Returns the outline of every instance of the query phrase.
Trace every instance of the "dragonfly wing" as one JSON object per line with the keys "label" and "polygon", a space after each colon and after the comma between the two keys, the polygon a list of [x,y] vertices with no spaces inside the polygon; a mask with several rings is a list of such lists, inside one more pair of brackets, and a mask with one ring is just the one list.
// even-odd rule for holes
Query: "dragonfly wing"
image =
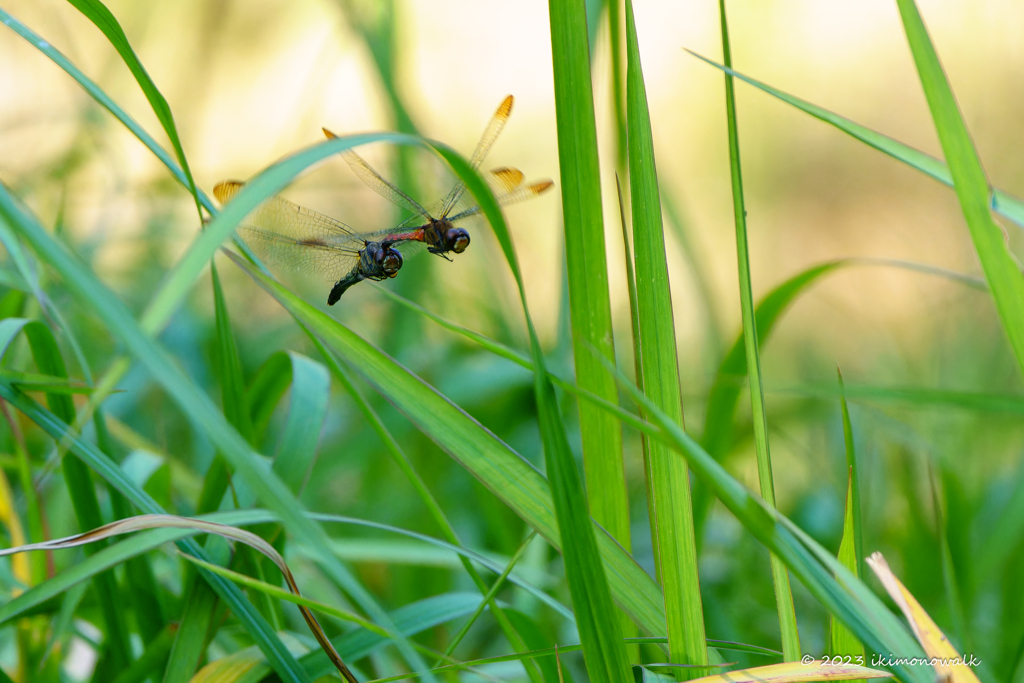
{"label": "dragonfly wing", "polygon": [[[360,179],[369,187],[382,196],[398,206],[410,210],[427,218],[428,214],[422,206],[398,188],[384,178],[352,150],[346,150],[341,153],[345,160]],[[338,137],[324,127],[323,132],[329,138]]]}
{"label": "dragonfly wing", "polygon": [[[258,205],[238,228],[238,234],[254,253],[267,263],[300,272],[310,272],[337,279],[357,265],[360,259],[360,251],[365,245],[365,239],[345,224],[330,217],[305,208],[275,196]],[[221,203],[227,203],[242,189],[243,183],[231,181],[218,184],[214,189],[214,194]]]}
{"label": "dragonfly wing", "polygon": [[[477,168],[486,156],[503,129],[511,113],[514,99],[512,95],[508,95],[498,107],[484,131],[470,160],[470,164],[473,168]],[[441,216],[445,218],[461,197],[465,190],[465,185],[460,180],[445,199]]]}
{"label": "dragonfly wing", "polygon": [[[485,178],[489,181],[490,186],[496,197],[500,198],[512,192],[521,186],[525,176],[519,169],[503,167],[494,169],[485,174]],[[458,198],[455,204],[448,208],[448,213],[454,216],[461,216],[465,211],[473,206],[471,196],[465,193]],[[431,206],[431,210],[438,209],[436,215],[443,215],[443,204],[436,207]]]}
{"label": "dragonfly wing", "polygon": [[[520,202],[538,196],[553,186],[553,181],[549,180],[537,181],[525,186],[519,185],[511,191],[497,196],[496,198],[499,204],[503,206]],[[464,210],[449,219],[453,222],[479,214],[481,210],[479,206],[474,206]]]}

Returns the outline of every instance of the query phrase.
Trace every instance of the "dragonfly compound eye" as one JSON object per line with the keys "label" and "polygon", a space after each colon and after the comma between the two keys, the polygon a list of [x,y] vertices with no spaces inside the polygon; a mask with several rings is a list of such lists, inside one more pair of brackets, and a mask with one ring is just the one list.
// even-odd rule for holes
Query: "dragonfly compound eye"
{"label": "dragonfly compound eye", "polygon": [[396,276],[403,264],[403,258],[400,252],[393,248],[388,248],[384,254],[381,263],[382,270],[388,277],[392,278]]}
{"label": "dragonfly compound eye", "polygon": [[451,228],[445,232],[445,241],[448,249],[457,253],[463,253],[470,243],[470,238],[468,232],[462,228]]}

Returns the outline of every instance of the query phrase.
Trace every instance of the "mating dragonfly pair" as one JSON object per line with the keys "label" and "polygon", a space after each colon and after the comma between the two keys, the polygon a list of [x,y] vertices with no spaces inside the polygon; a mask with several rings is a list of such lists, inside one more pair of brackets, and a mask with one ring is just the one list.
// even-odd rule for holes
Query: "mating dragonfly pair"
{"label": "mating dragonfly pair", "polygon": [[[328,297],[328,305],[334,305],[348,288],[364,280],[379,281],[396,276],[403,263],[403,255],[395,246],[426,247],[429,252],[447,258],[448,253],[463,253],[470,243],[469,233],[455,223],[480,213],[479,205],[463,208],[460,203],[467,187],[459,181],[441,204],[437,217],[384,178],[351,150],[341,153],[353,170],[370,188],[413,215],[397,227],[361,234],[341,222],[292,203],[280,197],[272,197],[255,209],[238,229],[239,236],[259,258],[269,263],[301,272],[314,272],[337,280]],[[489,176],[498,193],[496,199],[502,206],[537,196],[552,186],[552,181],[546,180],[523,185],[524,175],[518,169],[500,168],[490,172]],[[485,130],[469,162],[474,169],[480,165],[505,125],[511,112],[513,100],[511,94],[500,105]],[[223,205],[231,200],[244,185],[240,181],[226,181],[215,186],[214,194]],[[330,138],[335,135],[324,128],[325,135]]]}

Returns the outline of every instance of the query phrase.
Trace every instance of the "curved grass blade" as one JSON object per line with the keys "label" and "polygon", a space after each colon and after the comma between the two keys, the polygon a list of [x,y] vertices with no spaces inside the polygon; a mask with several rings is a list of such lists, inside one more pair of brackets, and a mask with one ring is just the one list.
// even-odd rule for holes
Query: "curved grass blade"
{"label": "curved grass blade", "polygon": [[[122,494],[142,512],[161,514],[165,511],[143,490],[135,485],[110,458],[70,430],[69,425],[44,409],[28,397],[0,380],[0,397],[9,402],[58,442],[66,443],[69,450]],[[299,683],[308,683],[305,673],[266,622],[234,584],[205,572],[203,577],[231,609],[266,656],[283,680]],[[194,540],[188,539],[179,542],[179,548],[202,559],[208,559],[208,555]],[[7,617],[8,604],[0,607],[0,623]],[[35,587],[40,589],[48,583]]]}
{"label": "curved grass blade", "polygon": [[420,138],[392,133],[374,133],[333,138],[299,151],[268,167],[247,182],[240,192],[210,221],[167,275],[159,291],[151,300],[139,323],[143,331],[151,335],[160,330],[178,308],[216,251],[233,233],[237,225],[263,201],[279,192],[294,178],[308,167],[333,155],[359,145],[385,140],[397,144],[424,144]]}
{"label": "curved grass blade", "polygon": [[[652,131],[631,0],[625,1],[627,59],[627,120],[629,176],[632,201],[639,335],[639,363],[644,393],[660,408],[682,424],[683,410],[679,381],[677,349]],[[663,587],[671,661],[700,667],[708,663],[708,657],[698,574],[692,503],[687,462],[673,454],[663,443],[648,440],[646,468],[649,494],[654,515],[650,521],[659,579]],[[698,677],[705,672],[699,669],[676,671],[680,677]]]}
{"label": "curved grass blade", "polygon": [[[771,508],[776,506],[760,358],[751,280],[749,249],[747,235],[745,202],[743,189],[733,77],[725,74],[726,109],[739,281],[743,335],[751,404],[755,449],[761,496]],[[786,661],[795,662],[801,655],[794,604],[788,574],[785,566],[779,558],[772,554],[771,565],[784,657]],[[719,0],[719,8],[723,55],[726,66],[731,66],[731,54],[725,0]]]}
{"label": "curved grass blade", "polygon": [[[248,184],[218,217],[209,224],[182,260],[141,323],[136,322],[122,302],[95,278],[82,264],[72,257],[43,230],[36,220],[18,206],[4,188],[0,187],[0,213],[64,279],[72,289],[152,375],[221,452],[260,500],[279,513],[285,526],[299,542],[313,549],[327,574],[344,588],[370,616],[376,619],[387,619],[386,614],[338,560],[317,550],[326,546],[327,539],[322,529],[305,518],[295,497],[234,429],[226,421],[207,396],[188,380],[158,343],[147,334],[146,328],[159,328],[182,298],[205,262],[203,248],[215,248],[244,216],[259,203],[257,191],[275,192],[292,176],[330,151],[338,151],[354,144],[353,138],[327,141],[276,164]],[[425,663],[407,644],[399,643],[398,647],[414,668],[425,669]],[[381,136],[358,136],[376,139]]]}
{"label": "curved grass blade", "polygon": [[[824,122],[832,125],[855,138],[951,187],[954,183],[948,167],[944,162],[896,140],[854,122],[846,118],[717,63],[692,51],[686,51],[701,60]],[[1024,201],[997,189],[992,193],[991,202],[993,210],[1024,228]]]}
{"label": "curved grass blade", "polygon": [[[216,535],[245,544],[261,553],[273,562],[281,572],[294,595],[301,595],[297,584],[284,558],[266,541],[253,533],[230,526],[202,520],[163,514],[144,514],[115,522],[74,536],[0,550],[0,556],[29,551],[61,549],[91,544],[116,536],[143,530],[162,528],[187,529]],[[351,683],[359,683],[341,659],[314,616],[307,606],[296,603],[314,636],[345,680]]]}
{"label": "curved grass blade", "polygon": [[1024,373],[1024,281],[1015,259],[1009,250],[1003,232],[991,216],[989,203],[991,189],[951,89],[914,0],[897,0],[904,28],[950,172],[959,201],[1001,321],[1019,366]]}
{"label": "curved grass blade", "polygon": [[187,187],[194,198],[200,221],[203,219],[198,192],[177,132],[170,106],[162,95],[136,55],[116,18],[100,0],[67,0],[99,28],[122,58],[141,88],[171,142],[187,182]]}
{"label": "curved grass blade", "polygon": [[[560,539],[547,482],[533,466],[455,405],[417,377],[343,326],[265,276],[239,257],[233,257],[234,261],[252,277],[298,320],[315,333],[331,351],[356,371],[416,424],[419,429],[453,457],[553,545],[560,547]],[[609,574],[609,581],[620,605],[647,633],[658,634],[664,630],[663,600],[655,584],[632,559],[606,533],[600,532],[598,540]]]}

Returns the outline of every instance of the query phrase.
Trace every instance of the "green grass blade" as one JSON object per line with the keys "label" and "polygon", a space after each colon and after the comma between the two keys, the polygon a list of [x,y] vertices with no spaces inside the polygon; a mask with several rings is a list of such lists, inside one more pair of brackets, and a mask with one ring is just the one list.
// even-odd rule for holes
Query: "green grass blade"
{"label": "green grass blade", "polygon": [[225,417],[245,440],[251,444],[254,440],[254,433],[245,393],[245,384],[235,336],[231,326],[229,315],[215,264],[211,264],[211,272],[215,314],[218,356],[216,366],[220,373],[223,412]]}
{"label": "green grass blade", "polygon": [[[310,329],[326,346],[407,416],[418,428],[505,502],[525,521],[556,547],[562,547],[548,484],[535,468],[461,409],[417,377],[329,316],[313,307],[258,271],[238,256],[235,261],[298,320]],[[619,604],[645,630],[653,634],[664,633],[663,601],[660,592],[654,583],[623,549],[602,531],[598,539],[609,574],[609,581]]]}
{"label": "green grass blade", "polygon": [[291,383],[290,404],[285,427],[279,439],[279,445],[272,468],[292,492],[298,494],[306,480],[316,459],[320,434],[327,416],[330,394],[330,376],[328,370],[321,364],[295,352],[289,352]]}
{"label": "green grass blade", "polygon": [[[185,593],[184,607],[180,617],[180,627],[175,637],[162,679],[164,683],[188,683],[196,673],[213,633],[212,627],[217,607],[217,593],[205,582],[197,578]],[[226,562],[230,560],[223,545],[207,543],[206,550],[217,562]],[[273,626],[268,623],[268,628],[273,630]],[[261,617],[265,617],[261,611]]]}
{"label": "green grass blade", "polygon": [[[727,74],[725,78],[726,109],[739,281],[740,297],[744,344],[750,395],[756,457],[761,495],[771,508],[776,506],[759,351],[751,281],[749,250],[747,236],[745,203],[743,190],[733,78]],[[797,661],[801,655],[794,604],[787,571],[780,559],[772,555],[771,564],[784,657],[785,661]],[[719,0],[720,22],[725,66],[732,66],[725,0]]]}
{"label": "green grass blade", "polygon": [[270,355],[252,378],[246,391],[246,397],[251,419],[257,438],[261,438],[276,407],[292,383],[293,371],[293,361],[290,352],[279,351]]}
{"label": "green grass blade", "polygon": [[[705,62],[789,104],[822,121],[830,124],[855,138],[951,187],[955,184],[947,165],[942,161],[891,138],[854,122],[846,118],[717,63],[687,49],[691,54]],[[1024,201],[998,189],[993,192],[991,200],[993,210],[1024,228]]]}
{"label": "green grass blade", "polygon": [[[867,402],[892,403],[917,409],[950,408],[968,411],[1013,414],[1024,414],[1024,395],[1004,393],[973,392],[915,387],[896,387],[865,385],[846,385],[842,393],[847,399]],[[803,384],[788,387],[784,386],[773,388],[772,392],[810,397],[833,399],[841,393],[831,384]]]}
{"label": "green grass blade", "polygon": [[[333,372],[385,446],[391,456],[410,482],[449,542],[455,545],[461,545],[455,529],[445,515],[439,503],[414,468],[411,462],[377,414],[357,389],[345,370],[337,363],[335,358],[312,333],[311,338],[329,364]],[[526,650],[525,642],[493,596],[485,601],[513,648],[518,651]],[[486,583],[466,556],[460,554],[459,558],[465,570],[482,594],[488,594]],[[531,662],[524,667],[533,683],[541,683],[540,673]],[[407,301],[394,294],[395,300]]]}
{"label": "green grass blade", "polygon": [[[629,669],[618,616],[615,611],[606,571],[594,526],[588,508],[584,486],[568,443],[552,384],[547,374],[543,354],[529,311],[521,272],[509,232],[492,190],[476,171],[461,157],[448,147],[433,142],[434,149],[446,160],[476,199],[494,231],[516,280],[529,336],[534,367],[534,391],[551,495],[560,536],[567,578],[590,680],[612,682],[625,680]],[[553,32],[569,29],[563,26]],[[565,20],[574,21],[572,15]]]}
{"label": "green grass blade", "polygon": [[[110,458],[90,444],[71,432],[67,424],[7,384],[0,382],[0,397],[9,402],[56,440],[66,443],[69,450],[128,499],[142,512],[160,514],[167,513],[145,491],[137,487]],[[295,659],[262,617],[236,586],[215,575],[205,573],[204,578],[231,609],[266,656],[282,679],[290,682],[303,683],[309,681]],[[208,561],[208,554],[194,541],[190,539],[178,542],[183,551]],[[5,621],[5,606],[0,608],[0,622]]]}
{"label": "green grass blade", "polygon": [[[640,326],[640,365],[644,391],[651,401],[681,425],[683,420],[673,315],[652,132],[631,0],[626,0],[625,10],[627,55],[627,120],[629,173],[632,202],[638,314]],[[671,662],[704,666],[708,660],[696,557],[696,548],[690,487],[687,463],[659,442],[649,441],[647,469],[648,489],[655,515],[651,522],[660,581],[663,586]],[[677,670],[680,676],[700,677],[704,671],[697,669]]]}
{"label": "green grass blade", "polygon": [[625,82],[623,65],[622,18],[624,3],[620,0],[607,0],[608,10],[609,49],[611,54],[610,65],[611,94],[614,114],[616,150],[616,172],[625,172],[627,165],[627,132],[626,125]]}
{"label": "green grass blade", "polygon": [[[133,119],[119,106],[94,82],[83,73],[65,56],[57,50],[52,45],[0,7],[0,20],[31,44],[79,83],[85,91],[116,118],[166,166],[178,182],[187,189],[191,189],[190,179],[167,151],[162,147]],[[211,211],[215,210],[215,206],[208,196],[197,188],[196,193],[203,207]]]}
{"label": "green grass blade", "polygon": [[[261,199],[257,192],[275,192],[295,174],[330,151],[338,151],[354,144],[353,140],[363,138],[380,139],[381,134],[327,141],[276,164],[253,180],[203,231],[155,300],[141,323],[136,322],[122,302],[105,287],[78,261],[72,257],[44,231],[35,219],[19,207],[4,189],[0,187],[0,216],[13,226],[34,248],[38,256],[59,272],[72,290],[141,363],[212,442],[260,500],[280,514],[284,525],[297,541],[319,552],[318,559],[326,573],[341,585],[373,619],[387,619],[386,614],[366,591],[335,558],[318,550],[326,546],[327,539],[322,529],[306,519],[296,498],[236,431],[227,422],[205,394],[189,381],[165,351],[147,333],[159,328],[185,294],[207,258],[203,253],[204,248],[214,249]],[[427,666],[408,644],[398,643],[399,648],[415,669],[423,670]]]}
{"label": "green grass blade", "polygon": [[489,603],[493,603],[496,595],[515,566],[522,557],[535,536],[536,532],[531,532],[523,542],[492,586],[487,590],[482,601],[445,647],[445,655],[451,655],[480,616]]}
{"label": "green grass blade", "polygon": [[990,187],[951,89],[914,0],[897,0],[906,35],[949,168],[960,204],[993,296],[1000,319],[1020,368],[1024,373],[1024,281],[1014,258],[1009,251],[1002,231],[992,218],[989,207]]}
{"label": "green grass blade", "polygon": [[177,625],[168,625],[161,630],[158,635],[149,642],[141,656],[110,683],[142,683],[148,679],[156,681],[160,670],[169,655]]}
{"label": "green grass blade", "polygon": [[[94,577],[94,585],[108,635],[107,661],[101,661],[100,665],[106,672],[115,673],[126,667],[131,661],[130,630],[125,617],[125,610],[120,607],[120,589],[113,572],[105,572]],[[76,458],[65,455],[62,461],[62,469],[80,529],[83,532],[104,524],[90,469]],[[8,327],[23,331],[28,341],[36,365],[40,372],[61,378],[67,378],[66,366],[53,334],[48,327],[38,322],[28,322],[24,325]],[[50,410],[65,422],[73,422],[75,418],[75,407],[70,395],[62,392],[46,392],[46,399]],[[105,544],[97,544],[85,554],[99,550]]]}
{"label": "green grass blade", "polygon": [[[700,441],[703,448],[720,462],[728,453],[732,445],[734,436],[734,417],[743,382],[747,374],[747,360],[745,350],[745,337],[741,332],[721,361],[708,396],[704,428]],[[842,260],[814,266],[800,273],[779,285],[762,299],[755,310],[755,325],[760,346],[765,343],[782,313],[803,290],[819,278],[842,265]],[[701,483],[697,482],[694,488],[694,506],[698,529],[700,529],[714,499]]]}
{"label": "green grass blade", "polygon": [[[562,206],[574,359],[578,386],[612,402],[619,400],[615,381],[591,351],[596,348],[602,357],[614,362],[615,358],[601,194],[596,125],[590,67],[586,9],[583,3],[551,0],[549,4]],[[630,546],[630,528],[623,461],[621,425],[614,417],[590,404],[580,403],[579,407],[585,476],[591,515],[629,550]]]}
{"label": "green grass blade", "polygon": [[[846,399],[842,393],[843,387],[842,373],[837,369],[848,476],[848,484],[842,538],[837,558],[851,573],[858,577],[863,576],[863,555],[859,476],[852,426]],[[832,615],[830,615],[830,646],[829,650],[832,655],[844,655],[864,657],[864,647],[848,629]]]}
{"label": "green grass blade", "polygon": [[946,492],[937,480],[936,472],[930,466],[929,471],[936,532],[938,536],[943,585],[946,601],[953,627],[954,641],[958,647],[967,653],[973,650],[958,584],[955,567],[950,547],[950,539],[951,523]]}
{"label": "green grass blade", "polygon": [[[636,425],[654,438],[672,443],[673,447],[686,458],[696,475],[702,479],[745,528],[760,542],[779,557],[817,600],[875,652],[895,653],[897,657],[923,657],[920,646],[903,625],[869,589],[826,550],[794,524],[737,481],[676,423],[674,419],[659,409],[637,388],[620,375],[619,382],[647,411],[654,425]],[[927,668],[898,665],[891,669],[901,680],[925,683],[932,678]]]}
{"label": "green grass blade", "polygon": [[[479,596],[471,593],[441,594],[404,606],[389,614],[389,619],[394,623],[396,632],[407,638],[436,626],[470,614],[479,602]],[[332,640],[339,654],[347,660],[356,661],[391,641],[366,629],[358,629]],[[333,667],[322,651],[316,651],[303,656],[300,660],[313,679],[332,673]],[[267,672],[256,670],[242,678],[238,683],[258,683]]]}
{"label": "green grass blade", "polygon": [[138,83],[170,140],[187,181],[187,187],[195,200],[197,210],[201,221],[202,215],[197,189],[175,126],[173,115],[169,105],[148,74],[132,48],[124,32],[114,16],[100,0],[67,0],[101,30],[121,57]]}

